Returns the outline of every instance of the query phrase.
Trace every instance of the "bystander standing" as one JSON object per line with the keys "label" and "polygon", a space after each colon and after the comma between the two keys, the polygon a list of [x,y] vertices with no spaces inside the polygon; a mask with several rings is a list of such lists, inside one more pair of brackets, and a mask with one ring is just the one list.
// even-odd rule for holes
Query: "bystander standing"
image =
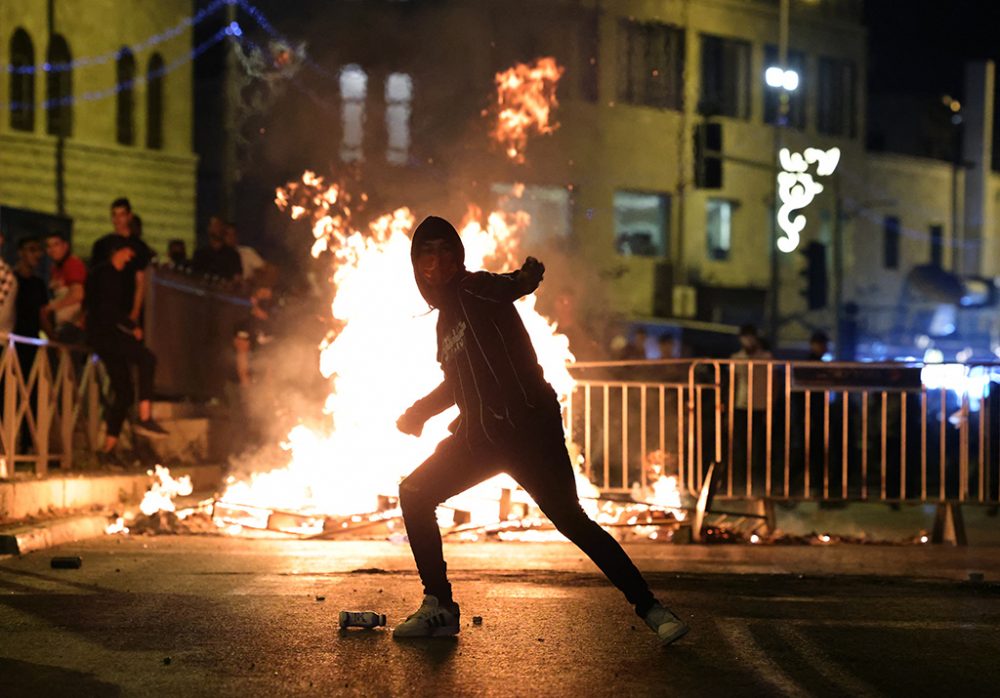
{"label": "bystander standing", "polygon": [[168,251],[167,253],[169,261],[176,267],[186,267],[189,263],[187,252],[186,244],[183,239],[171,239],[168,243]]}
{"label": "bystander standing", "polygon": [[239,245],[238,232],[236,225],[230,222],[225,224],[224,235],[224,240],[226,245],[237,250],[240,258],[243,281],[253,281],[258,274],[264,269],[267,263],[254,248],[247,245]]}
{"label": "bystander standing", "polygon": [[196,273],[228,280],[240,279],[243,274],[239,251],[225,243],[225,223],[219,218],[213,215],[208,228],[208,244],[197,249],[192,259],[191,266]]}
{"label": "bystander standing", "polygon": [[[118,239],[124,239],[133,252],[127,268],[128,283],[127,288],[132,299],[128,315],[133,322],[139,322],[145,294],[145,280],[146,270],[155,254],[134,232],[134,215],[128,198],[119,198],[112,202],[111,207],[112,232],[98,239],[93,245],[90,262],[91,269],[109,260],[112,244]],[[141,218],[139,222],[139,234],[141,237]]]}
{"label": "bystander standing", "polygon": [[71,252],[70,244],[62,232],[51,232],[46,239],[46,252],[51,262],[49,286],[51,299],[42,309],[41,325],[51,339],[68,344],[83,344],[82,311],[87,273],[86,268],[82,260]]}

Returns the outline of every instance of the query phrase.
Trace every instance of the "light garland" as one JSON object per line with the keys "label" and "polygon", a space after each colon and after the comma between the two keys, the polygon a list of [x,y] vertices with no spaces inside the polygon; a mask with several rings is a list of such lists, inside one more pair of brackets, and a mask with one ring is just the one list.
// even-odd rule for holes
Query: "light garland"
{"label": "light garland", "polygon": [[[242,35],[242,30],[237,23],[233,22],[217,32],[211,37],[196,47],[188,54],[176,59],[162,68],[151,72],[147,75],[139,76],[132,80],[117,84],[104,90],[92,91],[76,96],[45,100],[42,104],[42,109],[47,110],[64,106],[70,106],[76,103],[96,101],[116,95],[122,91],[132,89],[137,85],[145,84],[148,80],[161,77],[196,59],[211,47],[228,37],[238,37]],[[4,103],[0,102],[0,112],[6,109],[13,110],[32,110],[36,108],[34,104],[18,102]]]}
{"label": "light garland", "polygon": [[[60,73],[97,65],[104,65],[112,61],[117,61],[123,54],[124,48],[111,52],[95,56],[79,58],[68,62],[51,64],[46,62],[41,65],[17,66],[9,64],[0,64],[0,69],[15,75],[33,75],[39,72],[48,73]],[[192,16],[186,17],[174,26],[135,45],[128,50],[134,53],[143,52],[180,35],[207,19],[223,7],[237,4],[240,0],[214,0],[212,3]]]}
{"label": "light garland", "polygon": [[808,148],[802,153],[794,153],[784,147],[779,153],[779,160],[782,170],[777,175],[777,189],[781,205],[777,212],[777,223],[784,236],[777,239],[777,248],[784,253],[790,253],[797,248],[801,239],[801,233],[806,225],[806,217],[800,213],[793,217],[792,213],[806,208],[824,188],[808,171],[810,165],[816,164],[816,176],[825,177],[833,174],[839,162],[841,151],[835,147],[825,151],[815,148]]}

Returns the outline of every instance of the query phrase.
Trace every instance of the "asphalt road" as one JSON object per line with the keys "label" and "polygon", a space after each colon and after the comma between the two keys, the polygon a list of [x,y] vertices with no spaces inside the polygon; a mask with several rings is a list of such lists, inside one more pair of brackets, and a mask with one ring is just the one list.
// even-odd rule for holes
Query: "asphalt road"
{"label": "asphalt road", "polygon": [[[70,696],[501,695],[505,696],[996,695],[1000,679],[1000,585],[880,576],[823,575],[736,573],[733,549],[643,544],[628,547],[656,590],[693,628],[687,638],[663,649],[612,587],[569,544],[459,544],[447,547],[457,596],[463,610],[463,627],[458,639],[396,642],[386,630],[341,632],[335,627],[338,610],[378,610],[397,623],[418,605],[421,591],[406,547],[387,543],[250,540],[219,537],[163,537],[155,538],[106,538],[17,558],[0,558],[0,696]],[[51,570],[49,560],[57,554],[81,554],[84,564],[80,570]],[[696,551],[700,569],[716,559],[716,574],[674,561]],[[857,555],[882,554],[877,547],[851,546]],[[741,555],[766,557],[768,551],[743,547]]]}

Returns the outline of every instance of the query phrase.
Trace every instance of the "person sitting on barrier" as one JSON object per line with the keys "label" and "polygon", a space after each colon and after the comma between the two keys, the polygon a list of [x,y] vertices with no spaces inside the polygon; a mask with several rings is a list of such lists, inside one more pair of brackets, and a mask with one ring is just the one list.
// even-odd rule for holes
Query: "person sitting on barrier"
{"label": "person sitting on barrier", "polygon": [[427,420],[456,404],[460,410],[452,432],[428,459],[401,482],[399,500],[409,541],[426,595],[419,609],[393,630],[396,638],[450,636],[459,633],[460,610],[452,597],[435,510],[441,502],[501,472],[508,472],[524,487],[558,529],[585,552],[625,596],[665,645],[680,638],[689,628],[656,600],[641,574],[618,543],[583,511],[576,496],[575,471],[567,450],[559,402],[551,385],[545,380],[529,336],[513,302],[535,291],[543,277],[544,265],[530,256],[520,270],[503,275],[465,270],[464,247],[454,227],[443,218],[427,217],[412,234],[411,256],[417,287],[429,305],[438,310],[437,329],[438,358],[445,377],[441,385],[407,409],[396,423],[401,432],[419,437]]}
{"label": "person sitting on barrier", "polygon": [[130,286],[134,278],[128,267],[135,253],[125,238],[109,242],[110,258],[92,269],[86,285],[85,302],[87,339],[105,366],[113,393],[106,413],[107,433],[99,458],[106,462],[114,463],[116,459],[114,453],[123,423],[134,401],[134,390],[130,373],[131,366],[137,366],[139,379],[139,398],[138,419],[132,421],[133,432],[152,438],[163,438],[168,434],[152,417],[151,405],[156,358],[150,350],[141,343],[142,331],[130,317],[133,297]]}
{"label": "person sitting on barrier", "polygon": [[84,334],[82,326],[83,303],[87,270],[82,260],[71,252],[70,245],[66,236],[62,232],[52,231],[46,238],[46,252],[51,262],[49,289],[51,294],[51,301],[43,307],[43,328],[53,340],[69,344],[83,344]]}

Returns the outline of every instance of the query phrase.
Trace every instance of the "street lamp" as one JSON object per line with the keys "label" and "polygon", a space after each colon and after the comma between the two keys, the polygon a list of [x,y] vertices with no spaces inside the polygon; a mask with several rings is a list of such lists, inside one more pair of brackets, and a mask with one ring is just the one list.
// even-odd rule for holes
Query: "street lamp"
{"label": "street lamp", "polygon": [[769,66],[765,72],[765,82],[770,88],[781,89],[785,92],[793,92],[799,87],[799,76],[797,71],[776,66]]}

